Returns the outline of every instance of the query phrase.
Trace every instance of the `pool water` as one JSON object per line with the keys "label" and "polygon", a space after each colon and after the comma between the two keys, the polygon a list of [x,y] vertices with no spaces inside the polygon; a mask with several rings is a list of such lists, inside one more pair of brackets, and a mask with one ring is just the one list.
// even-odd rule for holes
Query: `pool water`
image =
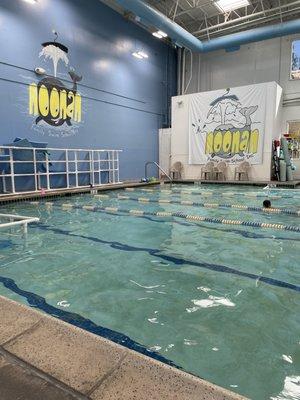
{"label": "pool water", "polygon": [[[181,212],[201,216],[299,226],[300,216],[280,214],[267,214],[227,208],[206,208],[175,204],[147,203],[117,199],[119,194],[132,198],[143,197],[155,199],[189,200],[195,202],[238,204],[261,207],[266,192],[262,188],[213,185],[191,186],[172,185],[173,194],[158,187],[148,192],[137,189],[130,192],[122,190],[107,192],[108,198],[97,198],[91,195],[73,196],[55,200],[52,207],[44,204],[14,203],[2,206],[0,211],[40,217],[40,223],[29,227],[27,239],[23,237],[20,230],[0,231],[0,294],[32,306],[180,368],[252,399],[300,399],[300,252],[300,233],[278,230],[190,221],[180,218],[129,215],[123,213],[97,212],[81,209],[63,209],[62,204],[109,206],[130,210]],[[271,189],[272,206],[298,211],[300,203],[300,191]]]}

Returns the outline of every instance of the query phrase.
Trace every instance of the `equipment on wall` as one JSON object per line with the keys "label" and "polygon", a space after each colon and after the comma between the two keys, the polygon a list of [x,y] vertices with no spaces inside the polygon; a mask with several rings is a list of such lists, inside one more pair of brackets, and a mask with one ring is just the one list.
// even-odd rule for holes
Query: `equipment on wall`
{"label": "equipment on wall", "polygon": [[273,172],[272,177],[282,182],[289,181],[293,181],[293,170],[295,170],[295,167],[292,162],[289,152],[288,143],[286,137],[281,137],[280,140],[274,140],[273,143]]}
{"label": "equipment on wall", "polygon": [[287,179],[287,166],[286,162],[282,159],[280,159],[280,180],[281,182],[285,182]]}
{"label": "equipment on wall", "polygon": [[277,181],[281,180],[280,177],[280,161],[278,155],[278,147],[280,147],[280,143],[278,140],[274,140],[272,146],[272,151],[273,165],[273,169],[272,178],[276,178]]}
{"label": "equipment on wall", "polygon": [[288,145],[287,141],[285,137],[281,137],[281,147],[283,154],[284,159],[286,163],[286,177],[288,181],[292,181],[293,179],[292,166],[291,159],[289,154]]}

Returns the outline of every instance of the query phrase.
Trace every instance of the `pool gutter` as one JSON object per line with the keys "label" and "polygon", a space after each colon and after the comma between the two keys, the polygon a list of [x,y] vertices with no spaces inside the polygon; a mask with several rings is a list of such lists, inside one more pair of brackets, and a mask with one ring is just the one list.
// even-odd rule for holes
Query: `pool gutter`
{"label": "pool gutter", "polygon": [[88,186],[78,188],[60,189],[54,189],[41,193],[33,191],[25,192],[20,192],[13,194],[0,194],[0,205],[12,202],[17,202],[27,200],[39,200],[42,198],[47,198],[47,199],[59,197],[76,195],[86,193],[91,193],[91,191],[95,191],[99,192],[104,191],[121,189],[131,187],[138,187],[158,185],[161,183],[157,181],[148,183],[146,182],[130,181],[126,181],[116,184],[105,184],[92,187]]}
{"label": "pool gutter", "polygon": [[[16,202],[27,200],[39,200],[43,198],[51,199],[52,198],[76,195],[86,193],[91,193],[91,191],[95,191],[99,192],[104,191],[122,189],[124,188],[150,186],[164,184],[168,185],[169,181],[161,182],[151,182],[125,181],[118,184],[108,184],[96,186],[92,188],[88,186],[78,188],[60,189],[54,189],[41,193],[33,191],[31,192],[20,192],[13,194],[0,194],[0,206],[7,203]],[[292,188],[290,189],[300,188],[300,181],[279,182],[275,181],[267,181],[263,182],[259,181],[226,181],[204,180],[182,179],[180,180],[173,180],[172,183],[177,184],[220,184],[258,186],[262,187],[270,184],[274,184],[278,187]]]}
{"label": "pool gutter", "polygon": [[[208,184],[235,185],[239,186],[237,185],[257,186],[262,187],[268,185],[276,185],[276,187],[281,187],[294,189],[299,188],[300,190],[300,181],[298,180],[282,182],[276,181],[244,181],[228,180],[224,181],[216,180],[211,180],[183,179],[179,179],[177,180],[173,180],[174,185],[175,184]],[[168,184],[167,180],[165,183]]]}
{"label": "pool gutter", "polygon": [[136,352],[38,311],[8,299],[0,295],[0,318],[1,322],[0,337],[0,376],[1,390],[4,386],[4,396],[2,400],[18,398],[18,390],[29,399],[36,399],[35,395],[38,391],[40,398],[50,399],[57,398],[61,400],[79,399],[104,400],[130,400],[134,399],[145,400],[171,399],[184,400],[197,400],[201,399],[214,400],[242,400],[246,398]]}

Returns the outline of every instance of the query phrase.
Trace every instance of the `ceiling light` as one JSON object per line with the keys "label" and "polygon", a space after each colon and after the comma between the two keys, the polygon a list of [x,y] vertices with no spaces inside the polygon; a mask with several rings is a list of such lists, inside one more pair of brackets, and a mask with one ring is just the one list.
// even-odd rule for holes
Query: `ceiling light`
{"label": "ceiling light", "polygon": [[161,39],[164,37],[161,35],[157,32],[153,32],[152,35],[160,39]]}
{"label": "ceiling light", "polygon": [[142,58],[148,58],[148,54],[142,51],[139,51],[138,53],[141,57],[142,55]]}
{"label": "ceiling light", "polygon": [[247,6],[250,4],[248,0],[218,0],[214,3],[220,12],[221,11],[223,13],[232,11],[239,8]]}
{"label": "ceiling light", "polygon": [[168,36],[166,33],[160,30],[159,31],[153,32],[152,35],[160,39],[165,38]]}
{"label": "ceiling light", "polygon": [[164,32],[160,30],[158,30],[160,31],[156,32],[164,38],[166,38],[168,35]]}
{"label": "ceiling light", "polygon": [[30,4],[36,4],[37,2],[37,0],[22,0]]}
{"label": "ceiling light", "polygon": [[133,52],[132,55],[137,58],[139,59],[143,59],[143,57],[140,53],[139,55],[139,52]]}
{"label": "ceiling light", "polygon": [[136,52],[132,53],[133,56],[139,59],[146,59],[148,58],[148,54],[143,51],[134,51]]}

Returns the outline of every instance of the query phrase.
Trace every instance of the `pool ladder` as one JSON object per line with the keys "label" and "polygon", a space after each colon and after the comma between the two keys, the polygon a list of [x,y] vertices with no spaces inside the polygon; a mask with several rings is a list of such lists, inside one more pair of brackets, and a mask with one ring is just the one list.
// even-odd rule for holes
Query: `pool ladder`
{"label": "pool ladder", "polygon": [[145,163],[145,177],[147,180],[148,173],[147,175],[148,170],[148,166],[151,164],[155,165],[168,179],[171,187],[172,183],[172,179],[166,172],[157,162],[153,161],[149,161]]}

